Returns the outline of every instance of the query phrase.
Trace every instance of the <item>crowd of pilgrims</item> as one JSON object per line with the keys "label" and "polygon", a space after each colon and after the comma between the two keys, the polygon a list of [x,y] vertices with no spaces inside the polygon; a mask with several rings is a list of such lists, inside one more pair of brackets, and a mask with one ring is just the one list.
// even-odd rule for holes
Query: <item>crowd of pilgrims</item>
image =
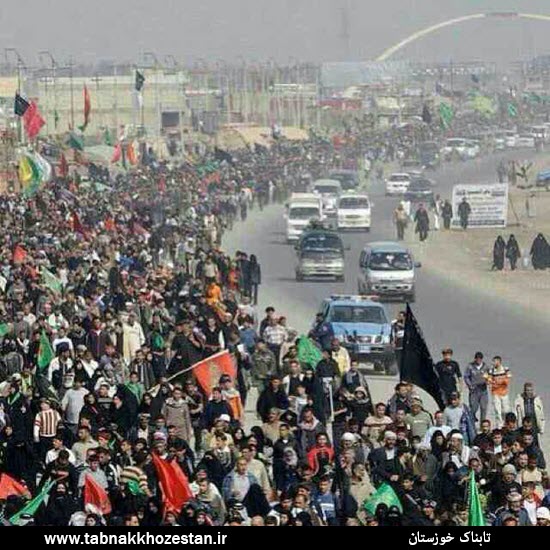
{"label": "crowd of pilgrims", "polygon": [[[259,147],[221,155],[216,151],[175,166],[149,157],[147,165],[113,176],[105,166],[89,165],[90,176],[101,185],[87,183],[75,170],[68,178],[59,177],[32,196],[11,194],[0,197],[0,334],[0,521],[5,525],[28,501],[52,485],[38,509],[18,519],[28,525],[260,525],[283,526],[332,525],[465,525],[467,520],[467,477],[472,469],[486,503],[486,513],[497,521],[544,524],[547,486],[544,458],[536,443],[544,427],[528,414],[508,413],[504,424],[493,429],[488,420],[464,422],[470,411],[458,394],[451,393],[448,408],[431,416],[411,386],[400,382],[386,403],[373,403],[365,376],[338,340],[312,331],[310,344],[316,339],[323,357],[312,364],[299,356],[300,337],[274,303],[261,314],[256,306],[261,279],[261,254],[226,254],[221,247],[222,235],[251,210],[285,198],[303,177],[317,177],[330,168],[349,168],[357,155],[357,143],[349,137],[340,144],[316,138],[297,145],[281,139],[270,149]],[[191,366],[226,349],[236,361],[236,376],[221,375],[208,393],[196,380]],[[158,460],[182,471],[191,493],[179,509],[169,508],[159,480]],[[401,507],[380,505],[369,513],[365,506],[383,482],[392,485]],[[109,499],[108,512],[84,501],[83,488],[91,477]],[[44,337],[54,354],[44,365]],[[373,158],[384,152],[381,146],[372,146]]]}

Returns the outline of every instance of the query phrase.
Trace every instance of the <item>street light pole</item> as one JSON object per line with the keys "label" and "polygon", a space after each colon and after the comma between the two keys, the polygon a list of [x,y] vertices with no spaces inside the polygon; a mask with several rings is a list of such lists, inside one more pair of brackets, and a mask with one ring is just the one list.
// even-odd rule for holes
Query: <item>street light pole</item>
{"label": "street light pole", "polygon": [[[53,84],[53,97],[54,119],[54,130],[57,131],[58,122],[57,101],[57,95],[56,72],[57,64],[54,58],[50,52],[46,50],[39,52],[39,58],[48,57],[50,61],[51,65],[51,73]],[[45,121],[48,123],[48,116]],[[49,99],[48,101],[48,107],[49,105]]]}
{"label": "street light pole", "polygon": [[170,54],[165,56],[165,62],[170,63],[177,77],[177,92],[179,115],[178,119],[179,123],[180,143],[182,158],[185,152],[184,131],[183,121],[185,108],[185,90],[183,73],[179,70],[179,66],[177,61],[173,55]]}
{"label": "street light pole", "polygon": [[74,132],[75,125],[74,120],[75,111],[74,110],[74,94],[73,77],[73,73],[74,63],[71,57],[68,63],[70,83],[70,97],[71,109],[70,113],[71,119],[71,128]]}
{"label": "street light pole", "polygon": [[155,73],[155,105],[157,113],[157,128],[158,136],[160,139],[162,126],[161,116],[161,112],[159,94],[159,80],[158,78],[159,68],[163,68],[158,59],[154,52],[144,52],[144,59],[146,60],[148,58],[153,60],[153,66]]}
{"label": "street light pole", "polygon": [[[13,48],[5,48],[5,53],[6,63],[8,60],[8,53],[12,53],[15,55],[17,62],[17,93],[21,95],[22,89],[22,82],[21,73],[22,69],[25,65],[23,60],[17,49]],[[21,143],[24,143],[24,136],[22,130],[21,117],[17,117],[17,121],[18,139]]]}

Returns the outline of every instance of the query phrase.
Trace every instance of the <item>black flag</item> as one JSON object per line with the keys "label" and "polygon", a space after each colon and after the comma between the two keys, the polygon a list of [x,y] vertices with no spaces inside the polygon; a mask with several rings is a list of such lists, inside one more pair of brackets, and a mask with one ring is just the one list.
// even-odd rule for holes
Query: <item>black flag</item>
{"label": "black flag", "polygon": [[233,166],[234,165],[234,161],[232,155],[228,152],[219,148],[216,147],[214,152],[215,158],[217,161],[222,162],[226,162]]}
{"label": "black flag", "polygon": [[422,121],[428,125],[430,125],[432,121],[432,118],[431,113],[427,104],[424,104],[422,114]]}
{"label": "black flag", "polygon": [[29,107],[29,102],[27,101],[17,92],[15,96],[15,100],[14,109],[15,114],[19,116],[23,116]]}
{"label": "black flag", "polygon": [[445,407],[443,399],[438,376],[434,368],[433,361],[421,330],[413,313],[409,305],[407,304],[403,346],[400,364],[400,379],[405,382],[409,382],[423,389],[434,398],[434,399],[442,411]]}
{"label": "black flag", "polygon": [[135,90],[139,92],[140,91],[141,91],[144,85],[145,81],[145,76],[138,70],[136,70],[135,79]]}

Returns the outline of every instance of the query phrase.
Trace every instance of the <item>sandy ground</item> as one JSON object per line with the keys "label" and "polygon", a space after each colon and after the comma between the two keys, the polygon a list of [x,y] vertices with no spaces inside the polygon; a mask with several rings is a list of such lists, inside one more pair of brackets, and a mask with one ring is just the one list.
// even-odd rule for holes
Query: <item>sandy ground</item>
{"label": "sandy ground", "polygon": [[[532,315],[539,317],[546,322],[550,322],[550,271],[536,271],[531,267],[529,253],[534,237],[540,232],[550,239],[550,192],[540,190],[532,193],[522,190],[514,189],[509,196],[514,205],[517,218],[509,211],[509,225],[506,230],[494,229],[481,229],[441,231],[432,231],[427,242],[423,243],[413,240],[415,236],[411,229],[407,237],[418,261],[422,262],[424,267],[443,279],[451,286],[456,285],[466,287],[471,291],[493,296],[497,299],[507,301],[512,305],[524,308]],[[519,243],[523,258],[518,262],[518,269],[512,272],[507,262],[503,272],[491,271],[493,245],[497,236],[502,235],[506,241],[511,232],[515,235]],[[527,213],[525,203],[529,193],[530,217]],[[523,260],[528,260],[526,266]]]}

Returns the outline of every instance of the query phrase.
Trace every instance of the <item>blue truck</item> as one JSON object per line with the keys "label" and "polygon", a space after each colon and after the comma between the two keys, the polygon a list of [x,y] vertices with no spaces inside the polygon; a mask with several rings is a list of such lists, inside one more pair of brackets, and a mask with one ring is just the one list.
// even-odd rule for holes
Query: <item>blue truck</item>
{"label": "blue truck", "polygon": [[372,296],[348,295],[333,295],[323,301],[318,312],[323,317],[323,321],[329,324],[335,336],[348,351],[351,358],[363,362],[369,362],[373,363],[375,371],[393,375],[397,374],[397,367],[394,350],[391,340],[391,321],[385,306],[379,302]]}

